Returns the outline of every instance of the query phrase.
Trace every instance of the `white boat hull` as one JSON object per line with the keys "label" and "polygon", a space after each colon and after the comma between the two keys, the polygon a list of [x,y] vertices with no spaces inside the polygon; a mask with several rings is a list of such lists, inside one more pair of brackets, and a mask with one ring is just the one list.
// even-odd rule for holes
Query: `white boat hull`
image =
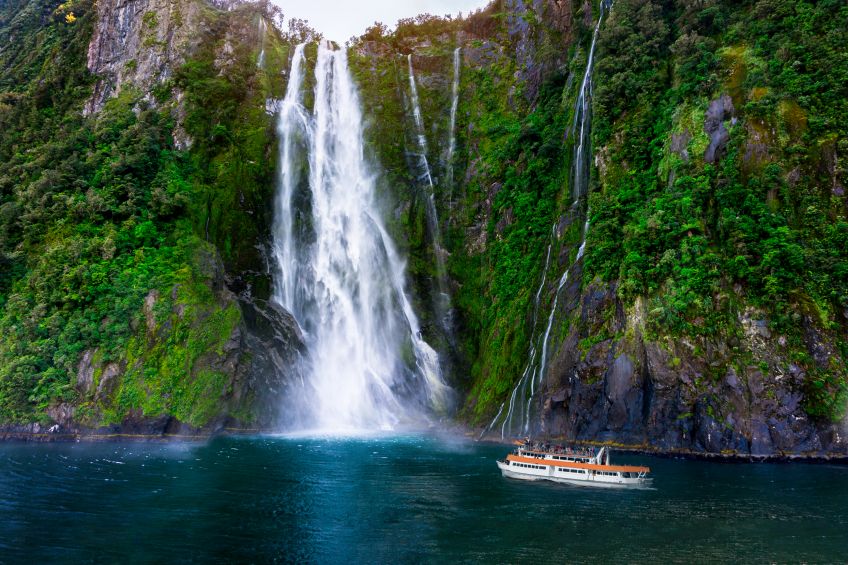
{"label": "white boat hull", "polygon": [[628,478],[601,474],[583,470],[571,469],[546,465],[541,461],[537,464],[518,466],[501,461],[496,461],[504,477],[521,480],[532,481],[546,480],[553,482],[581,486],[589,486],[609,488],[646,488],[650,486],[651,479],[643,477]]}

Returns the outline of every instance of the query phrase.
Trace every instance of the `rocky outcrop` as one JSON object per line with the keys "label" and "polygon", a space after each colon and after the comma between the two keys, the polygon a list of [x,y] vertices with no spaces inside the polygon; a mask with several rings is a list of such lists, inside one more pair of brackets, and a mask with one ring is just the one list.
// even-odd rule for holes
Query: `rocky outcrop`
{"label": "rocky outcrop", "polygon": [[149,93],[152,87],[171,76],[175,69],[184,62],[187,51],[199,38],[198,30],[202,27],[202,3],[191,0],[97,0],[97,21],[89,47],[87,64],[89,71],[98,76],[92,95],[85,107],[85,112],[89,114],[98,112],[109,98],[129,87],[136,87],[140,93]]}
{"label": "rocky outcrop", "polygon": [[[613,287],[593,283],[580,295],[571,295],[574,322],[551,363],[541,394],[541,433],[581,441],[604,441],[658,451],[764,457],[848,455],[845,425],[811,417],[805,411],[806,372],[784,355],[785,337],[774,335],[762,313],[748,308],[738,316],[743,338],[648,338],[645,331],[643,306],[639,303],[625,313]],[[804,344],[815,361],[826,364],[832,353],[828,336],[811,328]],[[581,341],[596,335],[610,336],[593,345]],[[747,357],[752,363],[740,366],[732,361]]]}
{"label": "rocky outcrop", "polygon": [[243,316],[243,329],[236,349],[244,353],[237,375],[240,386],[234,389],[233,398],[237,403],[249,402],[253,413],[257,415],[257,426],[267,429],[277,426],[289,416],[280,412],[290,387],[301,383],[296,379],[299,369],[299,360],[305,351],[303,337],[296,321],[290,313],[276,303],[257,299],[241,298],[240,305]]}
{"label": "rocky outcrop", "polygon": [[[146,438],[204,436],[226,429],[277,430],[282,418],[281,408],[289,387],[296,383],[303,346],[303,336],[293,316],[275,303],[252,297],[248,288],[239,297],[231,291],[220,259],[210,250],[197,258],[197,265],[214,295],[214,304],[182,302],[180,285],[175,285],[168,294],[152,290],[145,299],[136,332],[146,344],[138,358],[138,350],[121,359],[106,359],[99,349],[86,350],[80,357],[74,382],[77,401],[52,404],[47,410],[48,422],[0,427],[0,438],[48,441],[88,437],[92,439],[135,436]],[[200,412],[204,418],[193,425],[181,420],[173,405],[165,410],[145,412],[139,405],[124,410],[126,379],[133,381],[134,393],[159,395],[166,404],[171,396],[190,394],[193,389],[205,393],[202,377],[210,374],[221,375],[225,382],[217,398],[196,398],[194,404],[211,405],[211,412]],[[234,309],[238,311],[237,322],[218,345],[199,340],[207,347],[196,358],[168,357],[170,347],[192,347],[186,334],[196,331],[213,333],[226,326],[220,318],[210,319],[213,315]],[[177,375],[180,391],[157,388],[158,370],[164,365],[173,365],[171,358],[182,364],[184,372]],[[199,412],[190,405],[187,414],[195,415]],[[174,331],[183,336],[176,341],[172,339]],[[155,382],[145,382],[149,375]]]}
{"label": "rocky outcrop", "polygon": [[[545,45],[554,53],[566,54],[574,39],[575,17],[575,2],[562,0],[506,0],[507,29],[515,45],[515,56],[521,81],[526,84],[526,96],[528,100],[534,100],[545,76],[549,75],[552,69],[563,66],[565,61],[561,58],[550,60],[541,59],[538,55]],[[582,8],[591,28],[592,12],[591,5],[587,4]]]}
{"label": "rocky outcrop", "polygon": [[709,144],[704,155],[704,162],[709,163],[714,163],[720,159],[726,146],[730,139],[730,135],[725,125],[725,121],[730,120],[734,114],[734,108],[732,100],[729,95],[724,95],[719,98],[710,102],[706,113],[704,129],[709,137]]}

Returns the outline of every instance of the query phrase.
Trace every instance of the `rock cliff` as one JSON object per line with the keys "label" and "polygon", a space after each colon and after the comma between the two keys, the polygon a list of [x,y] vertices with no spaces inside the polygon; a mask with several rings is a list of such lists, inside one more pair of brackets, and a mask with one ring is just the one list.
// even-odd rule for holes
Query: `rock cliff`
{"label": "rock cliff", "polygon": [[150,93],[154,86],[171,77],[176,69],[184,62],[189,51],[200,39],[204,23],[202,16],[203,3],[194,1],[150,0],[99,0],[96,4],[97,20],[87,53],[87,69],[97,77],[93,92],[85,107],[86,113],[94,113],[100,110],[109,98],[119,94],[123,89],[131,87],[142,93]]}
{"label": "rock cliff", "polygon": [[[770,11],[765,1],[744,8],[715,0],[698,6],[680,2],[618,0],[600,28],[590,104],[593,115],[588,197],[575,187],[575,152],[580,142],[577,102],[599,9],[597,2],[497,2],[459,22],[421,18],[382,38],[368,33],[360,44],[365,104],[372,104],[374,145],[389,176],[411,191],[395,195],[401,227],[410,238],[411,268],[423,295],[431,278],[421,200],[402,155],[416,152],[413,139],[383,143],[386,129],[409,129],[403,57],[411,51],[436,175],[440,180],[436,201],[446,226],[458,326],[457,379],[469,392],[463,416],[492,436],[538,433],[582,441],[604,441],[652,450],[749,456],[846,454],[846,378],[845,253],[822,253],[822,245],[842,245],[846,211],[842,175],[831,165],[830,150],[846,133],[834,121],[812,133],[809,115],[836,117],[834,107],[806,100],[803,111],[790,99],[803,92],[833,101],[839,71],[818,82],[807,80],[788,54],[831,42],[836,28],[826,26],[801,38],[790,29],[811,13]],[[457,46],[463,51],[456,158],[447,163],[451,54]],[[747,47],[767,30],[785,68],[800,72],[791,86],[780,76],[760,72],[768,53]],[[766,18],[743,37],[726,31],[724,24],[746,25],[754,18]],[[825,8],[815,17],[837,17]]]}
{"label": "rock cliff", "polygon": [[[455,19],[424,15],[402,21],[394,32],[376,25],[350,45],[350,62],[368,121],[367,140],[391,233],[409,262],[407,270],[426,339],[437,347],[466,401],[457,418],[493,436],[539,434],[658,450],[745,456],[846,454],[848,387],[848,235],[845,155],[848,149],[844,31],[848,16],[839,3],[646,0],[507,0]],[[277,147],[272,117],[283,94],[293,45],[317,35],[303,26],[280,31],[269,5],[191,0],[75,0],[58,6],[36,0],[0,5],[0,158],[8,166],[0,174],[0,332],[0,370],[0,418],[12,433],[75,433],[84,429],[154,433],[209,431],[232,425],[269,427],[296,368],[300,336],[291,316],[269,303],[271,281],[265,257],[269,244]],[[415,74],[423,127],[413,117],[408,60]],[[434,186],[423,186],[419,169],[425,149]],[[452,300],[449,325],[439,303],[445,290]]]}

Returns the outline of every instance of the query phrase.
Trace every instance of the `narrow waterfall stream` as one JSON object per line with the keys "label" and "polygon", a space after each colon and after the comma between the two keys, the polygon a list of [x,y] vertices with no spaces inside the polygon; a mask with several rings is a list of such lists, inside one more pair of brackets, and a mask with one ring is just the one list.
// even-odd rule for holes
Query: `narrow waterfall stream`
{"label": "narrow waterfall stream", "polygon": [[425,181],[432,191],[434,185],[427,155],[428,147],[417,88],[412,61],[412,54],[407,55],[408,69],[408,75],[410,86],[410,92],[413,116],[416,130],[417,141],[419,150],[418,156],[421,169],[421,174],[420,179]]}
{"label": "narrow waterfall stream", "polygon": [[454,165],[453,161],[456,149],[456,126],[459,97],[461,56],[461,48],[457,47],[454,51],[453,56],[453,75],[451,95],[451,102],[448,151],[445,164],[446,168],[446,185],[448,189],[448,206],[452,207],[453,200],[454,176]]}
{"label": "narrow waterfall stream", "polygon": [[438,355],[421,337],[419,323],[406,293],[404,265],[385,229],[376,200],[374,176],[364,156],[362,115],[358,94],[348,67],[346,52],[323,43],[318,46],[313,111],[304,107],[303,92],[307,61],[301,44],[295,50],[286,94],[279,115],[280,159],[273,248],[276,265],[274,299],[293,314],[303,330],[308,352],[302,366],[303,384],[283,411],[291,428],[334,431],[389,429],[426,422],[428,415],[445,408],[451,393],[441,378]]}
{"label": "narrow waterfall stream", "polygon": [[260,42],[260,52],[257,59],[257,68],[263,69],[265,65],[265,49],[266,39],[267,25],[264,18],[260,17],[258,25],[258,31]]}
{"label": "narrow waterfall stream", "polygon": [[[573,262],[569,264],[559,279],[555,292],[545,331],[541,339],[541,353],[538,357],[537,368],[537,347],[534,343],[540,295],[548,273],[551,249],[550,243],[541,284],[535,298],[531,338],[527,365],[511,394],[508,402],[501,406],[495,418],[485,430],[483,434],[494,428],[499,421],[505,406],[507,410],[500,428],[501,438],[514,435],[531,433],[532,401],[544,380],[547,369],[549,341],[559,302],[559,296],[568,281],[570,272],[581,260],[585,252],[586,240],[589,228],[589,210],[587,209],[578,252]],[[571,132],[577,135],[574,146],[571,183],[573,201],[572,210],[578,210],[581,199],[588,194],[591,162],[591,104],[593,88],[592,74],[596,44],[605,12],[612,8],[612,2],[601,1],[599,19],[594,29],[584,74],[575,104],[574,117]],[[517,417],[521,427],[513,426]]]}
{"label": "narrow waterfall stream", "polygon": [[434,300],[434,306],[442,328],[449,337],[452,333],[452,323],[451,300],[447,282],[446,253],[442,243],[441,228],[435,201],[435,187],[427,155],[428,151],[428,146],[420,103],[412,61],[411,53],[407,58],[411,102],[418,148],[419,173],[418,177],[423,183],[426,190],[425,199],[425,211],[436,263],[436,273],[437,291]]}

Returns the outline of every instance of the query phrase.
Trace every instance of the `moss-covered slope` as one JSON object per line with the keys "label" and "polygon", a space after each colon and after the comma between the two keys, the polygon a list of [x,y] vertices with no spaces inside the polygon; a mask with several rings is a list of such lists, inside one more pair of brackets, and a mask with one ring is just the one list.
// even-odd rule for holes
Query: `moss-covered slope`
{"label": "moss-covered slope", "polygon": [[[272,16],[263,5],[245,5],[226,13],[200,1],[169,3],[165,11],[148,1],[123,4],[77,0],[60,5],[39,1],[4,4],[0,24],[4,47],[0,54],[0,158],[5,166],[0,178],[0,421],[11,424],[59,424],[62,428],[149,425],[152,433],[181,424],[196,428],[228,424],[267,425],[277,417],[267,400],[270,381],[283,379],[288,366],[272,367],[291,360],[298,346],[297,330],[289,316],[264,303],[270,285],[259,248],[268,234],[273,184],[275,141],[266,99],[280,97],[281,81],[266,79],[284,69],[290,43],[269,25],[267,35],[259,38],[257,21]],[[256,57],[261,45],[267,50],[263,68],[257,68]],[[267,348],[277,348],[277,358],[267,356]]]}
{"label": "moss-covered slope", "polygon": [[[447,238],[459,326],[460,382],[469,392],[463,417],[479,424],[489,423],[524,372],[532,344],[541,351],[544,322],[553,304],[559,277],[575,260],[587,212],[589,221],[585,259],[574,266],[556,304],[542,393],[533,400],[535,426],[548,433],[673,448],[750,453],[846,450],[839,433],[846,410],[846,331],[848,327],[845,171],[840,162],[846,135],[845,6],[838,2],[681,2],[654,0],[617,0],[601,30],[594,79],[593,167],[588,198],[572,207],[573,109],[599,7],[579,2],[496,4],[459,22],[425,17],[404,23],[393,35],[372,28],[355,48],[363,58],[363,91],[375,114],[374,149],[402,183],[403,151],[413,151],[412,140],[387,133],[410,130],[404,55],[412,52],[432,154],[441,178],[449,165],[459,182],[436,190]],[[406,178],[408,208],[398,207],[410,238],[413,272],[422,279],[433,276],[415,184]],[[463,47],[458,153],[453,163],[439,162],[447,143],[452,49]],[[550,269],[544,273],[547,245],[554,251]],[[538,309],[534,296],[543,280]]]}

